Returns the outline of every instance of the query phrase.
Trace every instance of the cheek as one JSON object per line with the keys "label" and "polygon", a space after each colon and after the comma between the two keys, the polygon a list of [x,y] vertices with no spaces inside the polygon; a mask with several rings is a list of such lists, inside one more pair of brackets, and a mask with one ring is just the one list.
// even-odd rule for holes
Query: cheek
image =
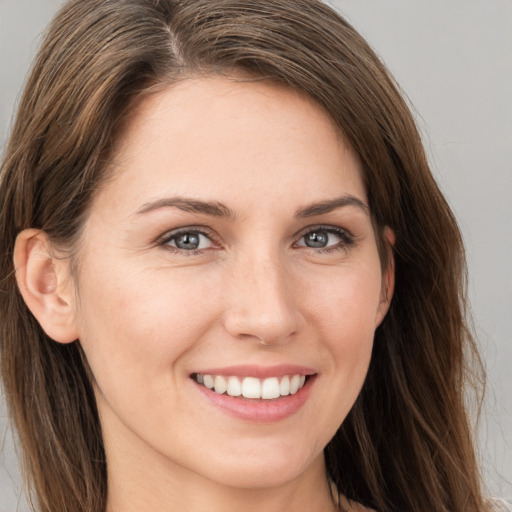
{"label": "cheek", "polygon": [[[138,382],[146,382],[152,387],[151,380],[160,387],[170,378],[169,365],[177,365],[182,357],[190,351],[208,328],[210,320],[209,312],[201,298],[201,288],[196,280],[181,279],[176,274],[171,281],[166,271],[141,272],[125,267],[108,273],[92,268],[82,276],[80,291],[81,300],[78,315],[81,342],[98,385],[103,391],[112,390],[125,391],[131,387],[136,388]],[[162,379],[163,371],[169,376]]]}
{"label": "cheek", "polygon": [[381,278],[379,267],[372,264],[371,266],[341,268],[331,275],[331,279],[325,280],[323,288],[317,287],[317,292],[311,298],[311,322],[315,325],[323,341],[326,366],[330,368],[330,374],[337,384],[338,396],[343,396],[346,402],[343,408],[344,413],[348,413],[362,386],[366,376],[372,353],[376,319],[381,297]]}
{"label": "cheek", "polygon": [[309,288],[317,291],[311,297],[309,309],[317,320],[329,334],[329,338],[340,339],[362,340],[373,339],[379,307],[381,300],[381,284],[382,280],[379,267],[374,264],[368,265],[347,265],[337,269],[321,281],[323,285]]}

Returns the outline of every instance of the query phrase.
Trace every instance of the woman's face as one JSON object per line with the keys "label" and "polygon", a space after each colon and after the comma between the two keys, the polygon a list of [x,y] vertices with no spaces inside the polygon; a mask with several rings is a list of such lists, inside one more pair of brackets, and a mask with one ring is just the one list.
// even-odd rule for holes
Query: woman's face
{"label": "woman's face", "polygon": [[112,177],[97,193],[82,236],[76,314],[79,336],[93,373],[109,463],[137,467],[142,471],[167,471],[242,487],[274,486],[323,467],[322,451],[350,410],[363,384],[371,356],[374,331],[387,309],[383,284],[393,277],[382,273],[359,162],[318,106],[289,89],[273,85],[216,78],[188,80],[144,100],[136,109],[114,156]]}

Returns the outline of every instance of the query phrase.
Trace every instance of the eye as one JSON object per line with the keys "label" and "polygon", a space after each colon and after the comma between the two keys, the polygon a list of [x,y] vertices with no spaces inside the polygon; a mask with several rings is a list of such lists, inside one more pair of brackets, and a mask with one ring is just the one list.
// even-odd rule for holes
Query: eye
{"label": "eye", "polygon": [[330,227],[318,227],[303,233],[300,239],[296,244],[296,246],[305,247],[312,249],[330,250],[345,249],[354,243],[352,235],[345,230],[337,227],[332,226]]}
{"label": "eye", "polygon": [[213,247],[213,243],[207,234],[196,230],[181,230],[176,232],[172,232],[168,234],[161,240],[160,245],[176,249],[182,251],[200,251]]}

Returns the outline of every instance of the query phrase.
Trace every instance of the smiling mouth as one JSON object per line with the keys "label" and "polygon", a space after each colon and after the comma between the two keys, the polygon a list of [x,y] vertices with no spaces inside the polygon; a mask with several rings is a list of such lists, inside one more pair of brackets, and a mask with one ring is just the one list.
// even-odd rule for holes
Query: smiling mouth
{"label": "smiling mouth", "polygon": [[218,375],[212,375],[196,373],[191,376],[195,382],[221,395],[226,394],[232,397],[242,397],[250,399],[256,399],[271,400],[290,395],[296,394],[305,384],[309,376],[299,374],[287,375],[280,377],[271,377],[262,379],[255,377],[245,377]]}

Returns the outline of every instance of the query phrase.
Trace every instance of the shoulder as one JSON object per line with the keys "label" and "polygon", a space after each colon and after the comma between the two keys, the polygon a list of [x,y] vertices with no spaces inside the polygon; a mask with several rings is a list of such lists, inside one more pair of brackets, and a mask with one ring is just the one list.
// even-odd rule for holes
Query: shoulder
{"label": "shoulder", "polygon": [[498,499],[491,499],[493,500],[489,500],[490,508],[490,512],[512,512],[512,500]]}

